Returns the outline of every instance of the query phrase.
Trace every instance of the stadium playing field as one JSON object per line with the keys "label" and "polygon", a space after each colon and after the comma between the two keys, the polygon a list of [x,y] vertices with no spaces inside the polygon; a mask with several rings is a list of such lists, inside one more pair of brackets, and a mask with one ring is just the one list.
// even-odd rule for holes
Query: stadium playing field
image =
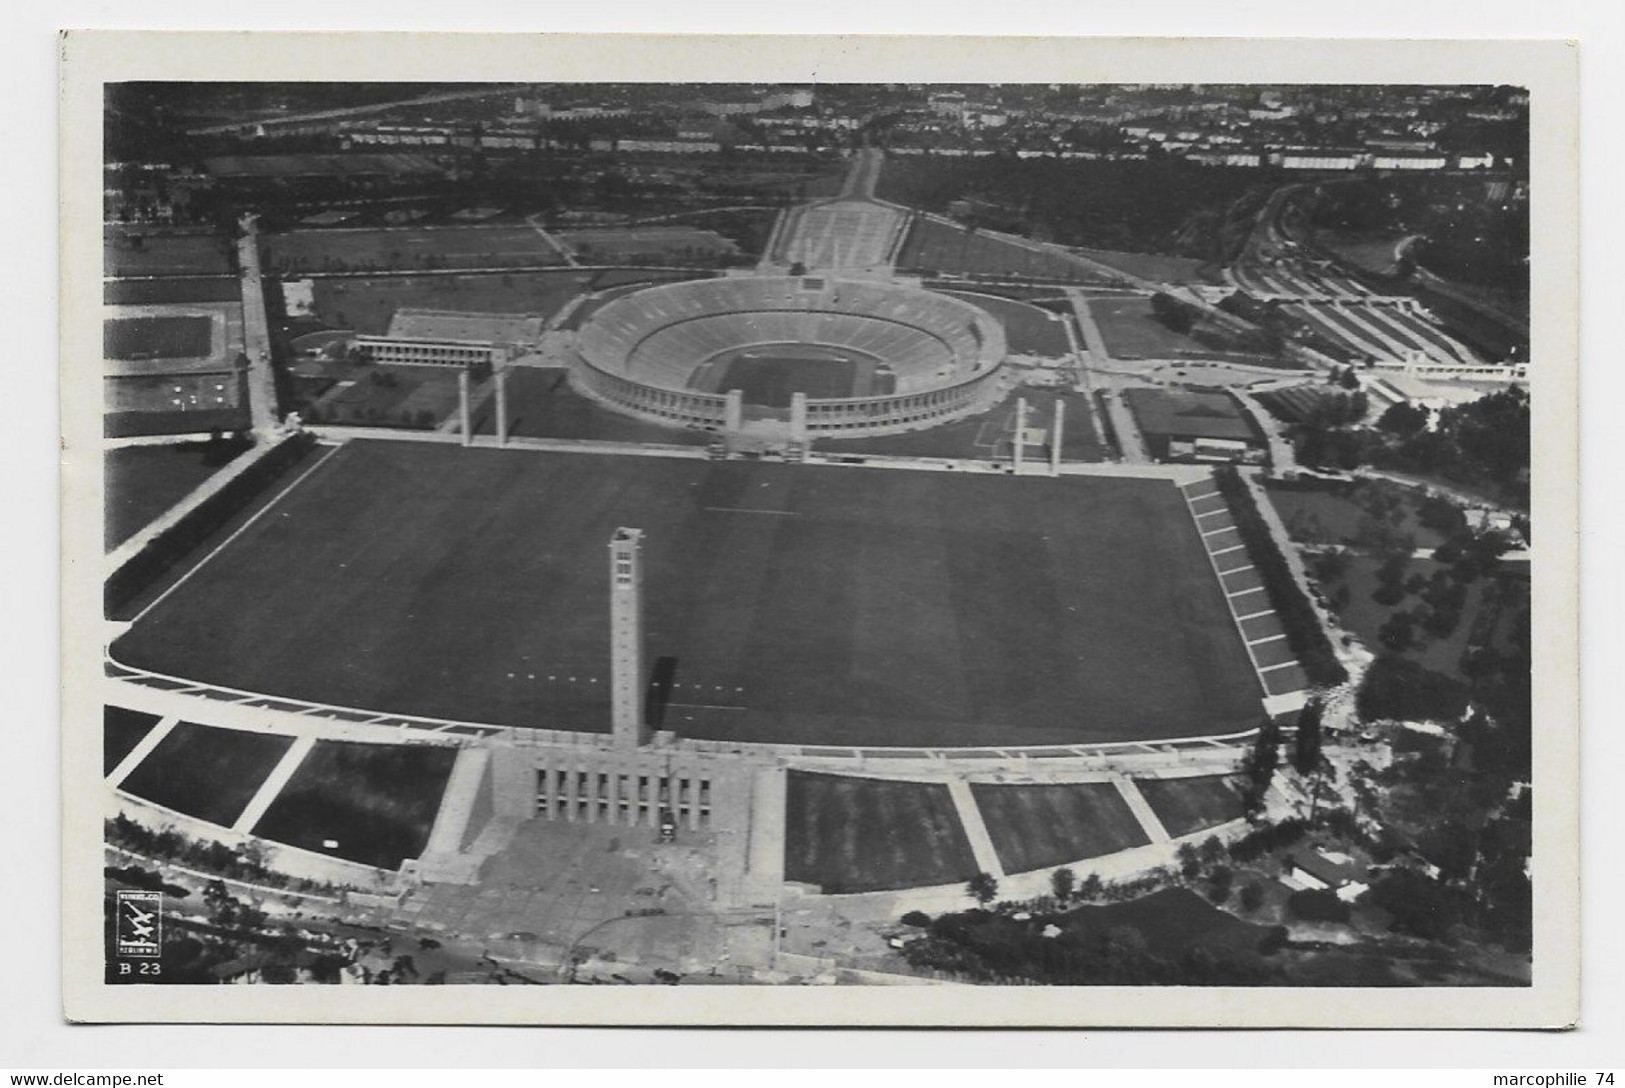
{"label": "stadium playing field", "polygon": [[243,689],[363,708],[496,723],[607,730],[607,538],[621,524],[646,529],[647,637],[651,668],[664,665],[674,682],[659,721],[691,737],[884,745],[1087,742],[1230,732],[1256,723],[1260,689],[1177,490],[1163,481],[1078,477],[1052,479],[490,450],[360,440],[346,446],[134,624],[112,650],[121,662]]}
{"label": "stadium playing field", "polygon": [[794,393],[802,392],[814,400],[875,395],[890,392],[890,382],[877,383],[877,362],[873,357],[850,349],[837,349],[805,344],[757,345],[728,353],[701,366],[689,381],[692,387],[709,393],[740,389],[745,403],[775,408],[788,408]]}

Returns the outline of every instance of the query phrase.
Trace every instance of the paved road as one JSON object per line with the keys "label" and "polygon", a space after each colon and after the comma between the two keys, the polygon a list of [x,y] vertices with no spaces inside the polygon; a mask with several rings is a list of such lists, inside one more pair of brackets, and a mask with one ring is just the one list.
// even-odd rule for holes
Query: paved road
{"label": "paved road", "polygon": [[244,351],[249,361],[248,392],[252,424],[256,431],[267,434],[279,421],[275,381],[272,369],[271,345],[257,242],[257,223],[250,215],[243,220],[243,233],[238,242],[243,313]]}

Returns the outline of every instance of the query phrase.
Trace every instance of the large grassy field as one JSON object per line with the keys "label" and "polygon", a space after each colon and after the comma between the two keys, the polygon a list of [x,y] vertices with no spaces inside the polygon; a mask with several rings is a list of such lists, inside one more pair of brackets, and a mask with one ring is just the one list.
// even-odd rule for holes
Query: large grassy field
{"label": "large grassy field", "polygon": [[[613,411],[570,389],[564,369],[517,366],[508,371],[507,384],[510,435],[519,436],[681,445],[705,445],[712,436],[704,431],[649,422]],[[474,426],[477,433],[494,434],[494,396],[475,411]]]}
{"label": "large grassy field", "polygon": [[568,263],[558,250],[529,225],[512,225],[381,229],[375,228],[302,230],[263,236],[265,270],[284,274],[359,270],[417,270],[439,268],[478,268],[563,265]]}
{"label": "large grassy field", "polygon": [[1078,861],[1146,844],[1150,841],[1115,787],[1109,782],[1056,785],[1005,785],[977,783],[971,787],[1002,867],[1012,874]]}
{"label": "large grassy field", "polygon": [[121,447],[103,454],[106,496],[104,508],[104,547],[111,551],[189,494],[239,453],[248,448],[246,443],[224,440],[216,446],[206,442],[189,442],[171,445]]}
{"label": "large grassy field", "polygon": [[144,316],[104,319],[104,355],[110,359],[164,359],[208,357],[211,353],[213,321],[207,316]]}
{"label": "large grassy field", "polygon": [[1188,353],[1212,352],[1197,340],[1169,328],[1154,316],[1149,297],[1116,299],[1092,299],[1088,306],[1109,352],[1113,358],[1132,359],[1176,357]]}
{"label": "large grassy field", "polygon": [[663,725],[702,738],[888,745],[1088,742],[1227,732],[1247,727],[1258,715],[1258,686],[1176,488],[1158,480],[984,476],[523,452],[359,440],[348,444],[116,642],[115,655],[126,663],[248,690],[392,712],[587,730],[607,729],[607,540],[617,525],[645,528],[647,659],[668,658],[674,685]]}
{"label": "large grassy field", "polygon": [[153,276],[213,276],[232,275],[236,270],[235,246],[232,240],[222,235],[200,234],[162,234],[135,228],[109,228],[104,235],[104,260],[103,273],[104,277]]}
{"label": "large grassy field", "polygon": [[1071,346],[1060,316],[1028,303],[984,294],[945,290],[939,292],[980,307],[999,320],[1005,331],[1007,347],[1011,353],[1060,358],[1070,355]]}
{"label": "large grassy field", "polygon": [[292,737],[247,732],[182,722],[176,725],[140,764],[119,784],[124,791],[171,809],[228,827],[243,811],[292,742]]}
{"label": "large grassy field", "polygon": [[1238,819],[1243,816],[1239,776],[1217,775],[1166,779],[1138,779],[1135,784],[1169,834],[1176,838]]}
{"label": "large grassy field", "polygon": [[[382,868],[395,869],[406,859],[419,856],[427,843],[457,751],[446,747],[371,744],[318,740],[252,831],[272,840]],[[336,848],[325,848],[324,841],[337,841]]]}
{"label": "large grassy field", "polygon": [[985,233],[922,217],[915,220],[898,255],[897,268],[937,273],[997,276],[1075,283],[1108,283],[1112,277],[1060,251],[1044,250]]}
{"label": "large grassy field", "polygon": [[852,893],[968,881],[978,866],[945,784],[882,780],[792,771],[788,773],[786,809],[785,879],[819,886],[827,894]]}
{"label": "large grassy field", "polygon": [[402,308],[457,310],[486,313],[537,314],[548,318],[586,288],[593,278],[592,272],[561,270],[529,273],[398,275],[367,277],[324,277],[314,280],[314,305],[317,317],[328,326],[376,336],[386,333],[393,313]]}

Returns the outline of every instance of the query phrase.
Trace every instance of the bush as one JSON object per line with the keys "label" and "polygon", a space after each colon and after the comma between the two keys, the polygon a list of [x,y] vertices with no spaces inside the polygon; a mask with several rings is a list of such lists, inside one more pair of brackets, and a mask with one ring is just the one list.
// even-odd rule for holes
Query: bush
{"label": "bush", "polygon": [[1351,913],[1349,905],[1337,897],[1335,893],[1327,889],[1307,889],[1294,892],[1287,900],[1288,909],[1293,916],[1305,921],[1343,923],[1349,920]]}
{"label": "bush", "polygon": [[1263,883],[1253,882],[1243,886],[1240,895],[1241,906],[1247,911],[1257,911],[1265,902],[1265,889]]}
{"label": "bush", "polygon": [[912,910],[902,915],[900,921],[902,925],[918,928],[924,928],[931,925],[931,917],[922,911]]}

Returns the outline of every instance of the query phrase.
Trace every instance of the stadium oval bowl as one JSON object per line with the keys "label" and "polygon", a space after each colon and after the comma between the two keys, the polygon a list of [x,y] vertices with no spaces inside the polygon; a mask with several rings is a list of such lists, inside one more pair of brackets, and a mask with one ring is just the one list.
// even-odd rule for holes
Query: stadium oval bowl
{"label": "stadium oval bowl", "polygon": [[[807,437],[857,437],[920,429],[984,410],[998,399],[1007,342],[998,320],[972,304],[918,288],[865,280],[812,275],[729,277],[656,286],[618,298],[592,315],[579,331],[571,377],[578,390],[619,411],[673,425],[718,430],[728,426],[728,389],[751,384],[738,376],[754,364],[778,367],[780,399],[746,394],[743,407],[744,420],[789,421],[788,390],[805,392]],[[841,364],[835,391],[856,394],[830,396],[832,363]],[[808,367],[785,382],[782,373]]]}

